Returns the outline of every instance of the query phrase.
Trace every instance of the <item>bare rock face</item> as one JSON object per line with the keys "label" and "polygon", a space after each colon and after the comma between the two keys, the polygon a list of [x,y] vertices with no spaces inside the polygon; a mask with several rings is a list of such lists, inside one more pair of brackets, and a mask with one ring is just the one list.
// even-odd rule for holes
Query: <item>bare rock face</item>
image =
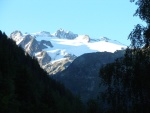
{"label": "bare rock face", "polygon": [[78,35],[73,33],[70,31],[66,31],[62,29],[59,29],[59,31],[58,29],[54,35],[55,37],[69,39],[75,39]]}
{"label": "bare rock face", "polygon": [[31,39],[30,43],[28,43],[25,47],[25,51],[27,51],[31,56],[35,55],[33,54],[40,51],[42,51],[42,49],[38,43],[35,39]]}
{"label": "bare rock face", "polygon": [[35,56],[38,60],[41,66],[48,64],[51,60],[51,58],[47,53],[46,51],[42,51],[35,55]]}
{"label": "bare rock face", "polygon": [[23,36],[23,35],[20,31],[16,31],[12,33],[11,32],[10,38],[11,38],[15,41],[17,45],[23,48],[29,55],[34,56],[35,53],[41,51],[42,49],[42,48],[39,44],[37,40],[36,41],[35,37],[32,36],[28,34],[28,35]]}
{"label": "bare rock face", "polygon": [[51,47],[52,49],[53,46],[51,42],[50,41],[42,40],[40,42],[40,47],[43,49],[47,48],[47,46]]}
{"label": "bare rock face", "polygon": [[[15,41],[18,46],[22,47],[25,51],[27,53],[32,56],[36,57],[41,67],[45,70],[46,70],[49,75],[53,75],[62,71],[68,67],[73,61],[76,57],[75,55],[69,54],[65,54],[62,58],[62,59],[57,61],[51,62],[53,60],[49,54],[45,51],[44,50],[44,49],[49,48],[53,48],[53,46],[51,42],[43,39],[44,40],[38,41],[37,42],[36,37],[43,37],[41,38],[47,37],[51,38],[52,36],[49,32],[45,32],[45,31],[37,33],[36,35],[31,35],[26,33],[24,36],[20,31],[16,31],[12,33],[11,32],[10,38],[11,38]],[[63,30],[59,30],[56,34],[61,37],[62,35],[65,39],[70,37],[70,39],[77,37],[71,32],[67,32]],[[57,51],[59,52],[56,55],[58,54],[58,58],[60,53],[61,55],[61,51]]]}
{"label": "bare rock face", "polygon": [[15,31],[10,34],[10,38],[11,38],[16,42],[20,41],[23,37],[23,34],[21,33],[22,32],[17,30]]}
{"label": "bare rock face", "polygon": [[30,45],[28,44],[32,39],[33,41],[33,37],[30,35],[26,35],[23,39],[19,44],[19,46],[22,46],[20,47],[25,48],[27,44]]}
{"label": "bare rock face", "polygon": [[20,42],[23,40],[23,34],[21,33],[22,32],[17,30],[15,31],[10,34],[10,38],[14,41],[15,41],[18,46],[19,43]]}
{"label": "bare rock face", "polygon": [[49,75],[53,76],[52,75],[56,76],[54,75],[57,74],[68,68],[70,64],[74,61],[75,58],[78,58],[76,56],[68,54],[69,55],[67,55],[62,59],[51,63],[47,63],[49,64],[43,66],[43,70],[44,68],[49,74]]}

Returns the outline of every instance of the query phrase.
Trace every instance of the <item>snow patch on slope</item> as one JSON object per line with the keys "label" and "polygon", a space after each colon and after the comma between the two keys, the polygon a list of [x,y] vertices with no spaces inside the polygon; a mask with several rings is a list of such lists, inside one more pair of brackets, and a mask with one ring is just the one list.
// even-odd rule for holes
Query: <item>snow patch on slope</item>
{"label": "snow patch on slope", "polygon": [[98,39],[91,39],[90,36],[86,35],[81,35],[73,34],[72,32],[63,30],[62,28],[55,33],[53,35],[48,32],[45,31],[28,34],[23,34],[19,31],[16,31],[12,33],[10,37],[15,41],[16,41],[16,44],[24,48],[26,52],[30,53],[36,57],[37,57],[38,61],[41,62],[43,68],[44,68],[50,72],[52,72],[48,70],[51,69],[53,67],[57,68],[58,65],[62,65],[58,62],[66,62],[61,64],[66,65],[65,63],[69,62],[70,63],[77,57],[81,55],[86,53],[99,52],[103,52],[105,51],[114,53],[116,50],[121,50],[126,48],[126,46],[117,41],[109,39],[105,37],[102,37]]}
{"label": "snow patch on slope", "polygon": [[[44,37],[44,41],[45,40],[46,40],[50,41],[53,45],[55,47],[51,48],[48,48],[43,50],[47,51],[50,56],[52,56],[52,58],[53,60],[61,58],[68,53],[71,54],[76,55],[74,56],[79,56],[85,53],[97,52],[101,52],[105,51],[110,52],[115,52],[116,50],[120,50],[124,48],[126,48],[126,46],[122,44],[117,42],[118,41],[113,41],[109,39],[108,41],[99,39],[98,41],[90,41],[90,39],[88,35],[80,35],[76,38],[71,40],[65,39],[60,39],[56,37]],[[43,39],[43,37],[36,37],[37,40],[40,41]],[[58,56],[59,54],[59,58]]]}

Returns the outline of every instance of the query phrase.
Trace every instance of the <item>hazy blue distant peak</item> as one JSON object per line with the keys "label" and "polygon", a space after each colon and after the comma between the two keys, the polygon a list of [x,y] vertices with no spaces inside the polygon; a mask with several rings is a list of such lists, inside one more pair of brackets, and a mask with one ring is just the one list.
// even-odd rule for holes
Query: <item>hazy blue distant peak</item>
{"label": "hazy blue distant peak", "polygon": [[51,33],[46,31],[42,31],[39,33],[44,34],[50,35],[49,34]]}
{"label": "hazy blue distant peak", "polygon": [[61,28],[59,29],[55,32],[60,32],[69,33],[73,34],[73,32],[66,30],[65,30]]}
{"label": "hazy blue distant peak", "polygon": [[51,37],[53,36],[49,33],[51,32],[43,31],[39,31],[41,32],[32,33],[33,36],[38,37],[38,36],[43,37]]}
{"label": "hazy blue distant peak", "polygon": [[74,34],[73,32],[64,30],[65,29],[60,29],[58,30],[52,35],[59,38],[74,39],[79,36],[77,35],[79,34]]}

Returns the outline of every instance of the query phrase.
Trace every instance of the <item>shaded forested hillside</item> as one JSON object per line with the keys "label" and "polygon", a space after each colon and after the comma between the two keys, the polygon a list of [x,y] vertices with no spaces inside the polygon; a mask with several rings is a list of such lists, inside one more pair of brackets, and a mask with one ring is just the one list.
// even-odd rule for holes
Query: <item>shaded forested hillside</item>
{"label": "shaded forested hillside", "polygon": [[48,77],[47,73],[42,69],[40,67],[36,59],[31,57],[27,54],[10,39],[3,33],[0,30],[0,113],[82,113],[84,112],[82,102],[81,104],[80,99],[79,99],[73,96],[69,91],[64,88],[64,86]]}
{"label": "shaded forested hillside", "polygon": [[122,50],[112,53],[108,52],[102,52],[90,53],[84,54],[76,58],[70,65],[67,69],[53,76],[53,78],[63,83],[67,89],[68,88],[73,94],[78,95],[80,95],[82,101],[85,103],[90,99],[96,99],[99,93],[100,92],[104,90],[104,88],[100,88],[99,86],[101,81],[101,79],[99,76],[99,68],[108,63],[114,62],[116,58],[122,57],[124,55],[124,51]]}

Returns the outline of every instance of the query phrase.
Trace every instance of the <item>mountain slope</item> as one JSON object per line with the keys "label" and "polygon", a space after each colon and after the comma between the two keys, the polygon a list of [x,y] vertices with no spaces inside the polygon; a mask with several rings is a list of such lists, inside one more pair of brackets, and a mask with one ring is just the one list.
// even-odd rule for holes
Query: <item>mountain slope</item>
{"label": "mountain slope", "polygon": [[[121,50],[126,48],[126,46],[116,41],[103,37],[99,39],[92,39],[87,35],[81,35],[75,34],[70,31],[66,31],[62,29],[58,30],[53,34],[49,34],[51,33],[44,31],[35,33],[27,34],[29,33],[23,34],[19,31],[14,31],[16,32],[11,33],[10,38],[12,38],[15,42],[16,40],[16,44],[22,47],[26,52],[32,56],[35,56],[38,60],[42,68],[46,70],[50,75],[60,72],[68,67],[72,62],[75,59],[81,55],[86,54],[84,53],[103,52],[105,51],[110,52],[114,52],[117,50]],[[45,51],[47,55],[40,55],[43,53],[45,53]]]}
{"label": "mountain slope", "polygon": [[124,53],[124,51],[118,51],[114,53],[106,52],[104,52],[90,53],[82,55],[74,60],[66,70],[62,71],[63,72],[56,74],[58,75],[53,76],[56,80],[60,81],[69,89],[76,95],[80,95],[82,100],[87,103],[88,99],[95,99],[98,95],[99,92],[103,90],[104,89],[99,89],[100,79],[99,75],[99,71],[100,67],[108,63],[114,62],[113,61],[117,58],[122,57]]}
{"label": "mountain slope", "polygon": [[[50,78],[44,70],[40,68],[40,67],[37,61],[34,57],[31,57],[27,54],[10,39],[6,38],[8,37],[0,31],[0,85],[0,113],[83,113],[84,111],[82,104],[79,99],[78,99],[72,95],[69,91],[65,89],[63,85]],[[42,54],[46,56],[46,52]],[[31,37],[28,38],[31,39]]]}

